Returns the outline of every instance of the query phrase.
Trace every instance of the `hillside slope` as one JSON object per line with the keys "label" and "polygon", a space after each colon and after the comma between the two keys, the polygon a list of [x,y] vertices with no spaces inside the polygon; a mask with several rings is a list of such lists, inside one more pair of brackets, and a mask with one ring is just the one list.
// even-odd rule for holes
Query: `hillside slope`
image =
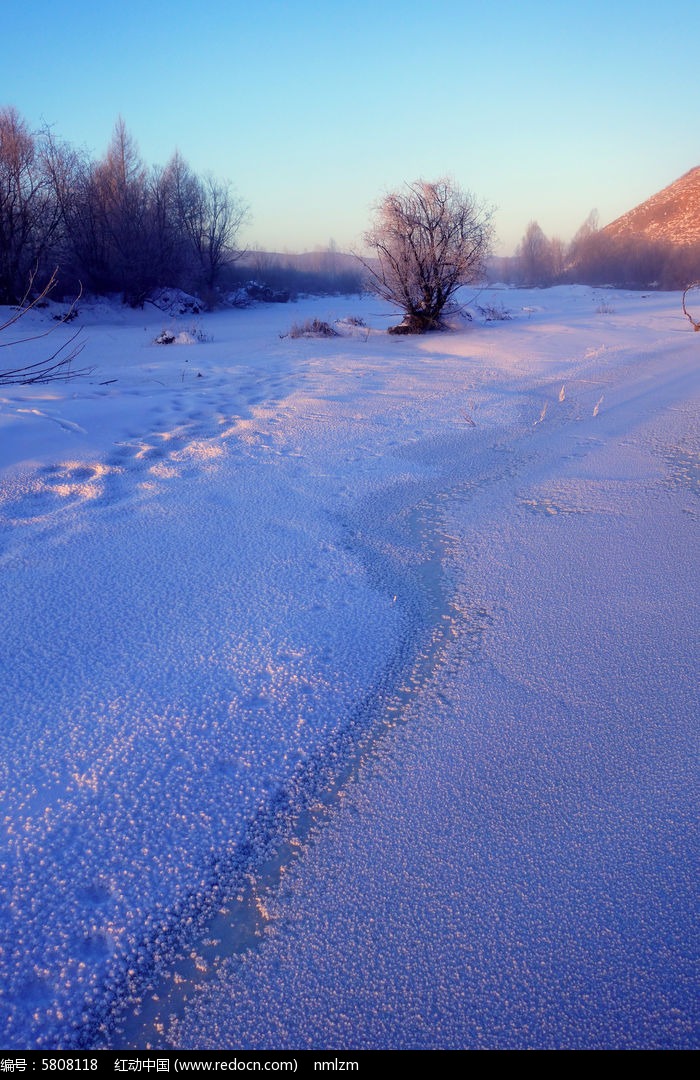
{"label": "hillside slope", "polygon": [[611,236],[620,236],[634,234],[643,235],[649,239],[680,245],[700,244],[700,166],[692,169],[675,181],[605,227],[603,232]]}

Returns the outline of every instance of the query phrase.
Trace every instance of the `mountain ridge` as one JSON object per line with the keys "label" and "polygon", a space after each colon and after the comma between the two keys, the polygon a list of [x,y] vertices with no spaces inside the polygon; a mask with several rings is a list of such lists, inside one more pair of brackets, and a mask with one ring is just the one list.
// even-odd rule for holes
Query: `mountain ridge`
{"label": "mountain ridge", "polygon": [[605,226],[602,232],[613,237],[640,235],[650,240],[681,246],[700,244],[700,166],[696,166],[640,204]]}

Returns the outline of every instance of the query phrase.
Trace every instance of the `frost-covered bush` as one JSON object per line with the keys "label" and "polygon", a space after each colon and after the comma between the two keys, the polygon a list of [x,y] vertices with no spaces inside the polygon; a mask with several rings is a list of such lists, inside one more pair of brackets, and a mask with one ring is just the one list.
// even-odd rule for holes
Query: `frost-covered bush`
{"label": "frost-covered bush", "polygon": [[378,206],[373,226],[365,235],[366,246],[372,253],[372,259],[360,259],[366,270],[368,289],[404,312],[402,323],[388,329],[393,334],[421,334],[427,331],[443,329],[454,295],[461,286],[474,282],[483,275],[492,237],[491,211],[448,179],[443,178],[433,183],[419,180],[387,195]]}

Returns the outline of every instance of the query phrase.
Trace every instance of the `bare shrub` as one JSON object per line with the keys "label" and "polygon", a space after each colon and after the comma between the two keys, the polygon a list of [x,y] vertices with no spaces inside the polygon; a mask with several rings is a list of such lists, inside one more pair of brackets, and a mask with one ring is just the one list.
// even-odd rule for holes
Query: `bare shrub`
{"label": "bare shrub", "polygon": [[328,338],[337,337],[341,336],[338,331],[327,322],[314,317],[313,319],[307,319],[302,324],[294,323],[286,335],[280,335],[283,337],[287,336],[295,339],[303,337]]}
{"label": "bare shrub", "polygon": [[[66,380],[91,373],[91,368],[76,370],[71,365],[85,345],[73,345],[82,330],[79,328],[49,356],[34,362],[0,370],[0,386],[40,384]],[[32,309],[42,307],[49,293],[57,284],[57,271],[55,270],[44,288],[31,302],[29,298],[36,273],[31,273],[29,284],[25,294],[12,316],[0,325],[0,333],[15,325]],[[29,342],[47,337],[56,331],[60,325],[72,321],[79,295],[67,313],[46,330],[26,337],[8,341],[0,341],[0,348],[16,349]]]}
{"label": "bare shrub", "polygon": [[491,303],[487,303],[483,305],[477,305],[477,309],[485,322],[500,321],[510,321],[512,318],[512,312],[501,304]]}
{"label": "bare shrub", "polygon": [[214,339],[212,335],[203,329],[202,325],[199,323],[193,323],[189,329],[190,336],[198,343],[203,344],[212,342]]}

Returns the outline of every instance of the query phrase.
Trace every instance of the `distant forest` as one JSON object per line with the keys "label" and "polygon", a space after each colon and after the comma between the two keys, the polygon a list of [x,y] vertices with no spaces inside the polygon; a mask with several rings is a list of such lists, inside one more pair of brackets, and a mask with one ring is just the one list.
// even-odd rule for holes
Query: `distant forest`
{"label": "distant forest", "polygon": [[[97,160],[59,139],[49,127],[33,132],[14,107],[0,108],[0,304],[19,303],[31,283],[39,291],[59,267],[55,298],[76,296],[80,288],[99,295],[119,294],[130,305],[141,306],[156,287],[166,286],[196,293],[208,307],[227,297],[286,300],[300,293],[350,293],[362,290],[362,266],[330,244],[327,249],[296,256],[242,251],[237,243],[240,230],[248,215],[248,207],[227,181],[195,173],[178,151],[165,166],[147,166],[122,119],[118,120],[105,155]],[[569,244],[546,236],[536,221],[531,222],[514,256],[490,261],[489,278],[527,286],[545,286],[566,282],[634,288],[676,289],[700,279],[700,246],[680,247],[651,241],[641,236],[614,237],[599,229],[592,214]]]}
{"label": "distant forest", "polygon": [[635,289],[681,289],[700,278],[700,245],[678,245],[652,240],[640,234],[612,235],[597,227],[597,215],[593,211],[568,245],[557,238],[547,238],[537,221],[530,223],[513,257],[496,260],[491,267],[491,275],[514,284],[545,287],[564,282]]}

